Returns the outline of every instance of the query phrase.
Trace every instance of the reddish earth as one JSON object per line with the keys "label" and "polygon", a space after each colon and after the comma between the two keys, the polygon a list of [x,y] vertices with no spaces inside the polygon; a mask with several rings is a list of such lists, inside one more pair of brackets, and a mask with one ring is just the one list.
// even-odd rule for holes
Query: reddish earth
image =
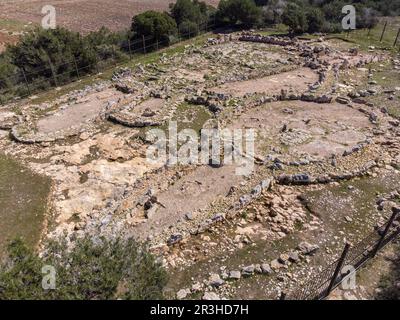
{"label": "reddish earth", "polygon": [[[0,19],[10,19],[20,21],[25,23],[29,22],[40,23],[42,18],[41,9],[44,5],[52,5],[56,8],[58,25],[77,31],[84,33],[95,30],[103,26],[105,26],[114,31],[129,28],[132,17],[136,14],[149,10],[154,10],[161,11],[168,10],[169,3],[174,2],[174,0],[121,0],[117,1],[99,0],[5,0],[0,2]],[[220,0],[204,0],[209,4],[216,6]]]}

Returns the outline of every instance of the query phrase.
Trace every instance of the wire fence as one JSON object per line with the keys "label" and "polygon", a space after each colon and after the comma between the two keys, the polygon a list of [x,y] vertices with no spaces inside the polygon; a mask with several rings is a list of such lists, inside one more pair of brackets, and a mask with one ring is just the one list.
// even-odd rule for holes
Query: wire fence
{"label": "wire fence", "polygon": [[195,36],[215,30],[220,26],[214,23],[205,22],[197,25],[197,28],[184,32],[178,29],[177,35],[170,35],[161,39],[151,36],[137,38],[131,39],[129,36],[119,44],[114,46],[109,57],[102,59],[97,59],[91,63],[87,63],[83,58],[77,58],[73,56],[69,60],[56,63],[52,61],[47,53],[47,62],[42,66],[27,71],[20,67],[12,76],[6,77],[0,77],[0,105],[4,104],[12,100],[19,100],[48,89],[51,87],[56,87],[70,83],[80,79],[85,76],[98,73],[121,63],[133,60],[139,56],[158,51],[173,44],[179,43]]}
{"label": "wire fence", "polygon": [[394,21],[387,21],[387,20],[383,23],[382,28],[368,29],[368,37],[379,39],[379,42],[384,43],[389,45],[393,44],[394,48],[395,47],[399,44],[400,40],[400,25],[398,22]]}
{"label": "wire fence", "polygon": [[290,300],[319,300],[324,299],[338,286],[350,275],[350,271],[345,273],[343,267],[350,266],[354,272],[362,267],[366,262],[375,257],[378,252],[400,235],[400,225],[399,221],[400,215],[400,208],[393,208],[391,217],[382,227],[378,228],[354,246],[347,243],[340,257],[328,266],[321,272],[316,274],[288,295],[285,299]]}
{"label": "wire fence", "polygon": [[[368,42],[378,43],[387,47],[397,47],[400,43],[400,21],[392,19],[388,19],[386,20],[382,20],[377,26],[373,28],[362,29],[358,29],[354,32],[363,39],[364,39]],[[354,31],[349,30],[346,34],[346,39],[352,39]]]}

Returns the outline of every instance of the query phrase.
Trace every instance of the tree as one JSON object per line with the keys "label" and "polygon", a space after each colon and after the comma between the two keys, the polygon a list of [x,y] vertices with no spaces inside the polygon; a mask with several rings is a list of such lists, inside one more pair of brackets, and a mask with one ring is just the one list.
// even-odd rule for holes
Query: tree
{"label": "tree", "polygon": [[269,4],[270,0],[254,0],[254,1],[256,5],[261,7],[266,6]]}
{"label": "tree", "polygon": [[329,22],[336,23],[341,23],[341,21],[344,15],[342,12],[342,8],[349,3],[343,0],[332,0],[334,1],[326,2],[322,7],[322,9],[324,13],[325,17]]}
{"label": "tree", "polygon": [[121,46],[124,44],[126,48],[125,40],[127,39],[127,33],[122,33],[113,32],[103,26],[98,30],[90,33],[85,37],[89,45],[96,53],[97,57],[99,61],[107,60],[111,58],[118,59],[122,57]]}
{"label": "tree", "polygon": [[51,29],[46,30],[42,29],[37,29],[23,36],[17,45],[11,47],[7,50],[10,55],[12,63],[21,69],[24,70],[29,80],[39,77],[52,78],[53,72],[61,78],[68,79],[75,73],[75,67],[73,59],[77,61],[78,67],[86,67],[85,71],[88,72],[94,67],[97,61],[95,52],[88,44],[84,37],[76,33],[59,27],[53,30]]}
{"label": "tree", "polygon": [[370,8],[363,7],[357,10],[358,13],[357,18],[357,28],[372,28],[374,27],[379,23],[378,14],[375,10]]}
{"label": "tree", "polygon": [[282,22],[287,25],[292,33],[302,33],[306,32],[308,28],[307,19],[306,15],[302,7],[294,3],[288,3],[282,15]]}
{"label": "tree", "polygon": [[171,15],[175,20],[178,26],[183,22],[190,21],[199,24],[206,22],[208,18],[208,10],[207,6],[204,2],[200,2],[196,0],[177,0],[175,4],[170,4],[171,11]]}
{"label": "tree", "polygon": [[177,25],[174,19],[170,17],[167,13],[163,13],[154,11],[147,11],[133,17],[132,22],[131,30],[135,37],[141,38],[142,36],[147,37],[152,37],[153,39],[147,42],[155,43],[153,42],[158,41],[168,44],[170,40],[169,41],[169,37],[177,33]]}
{"label": "tree", "polygon": [[307,32],[312,33],[321,32],[324,26],[325,22],[325,18],[323,12],[318,8],[310,8],[309,10],[308,8],[306,15],[308,27]]}
{"label": "tree", "polygon": [[253,0],[221,0],[218,7],[218,15],[219,19],[222,23],[234,25],[233,24],[241,23],[246,27],[251,27],[258,24],[260,22],[261,14],[261,8],[257,7]]}
{"label": "tree", "polygon": [[184,20],[179,26],[179,31],[182,36],[186,38],[197,36],[199,32],[198,24],[197,24],[194,22],[188,20]]}
{"label": "tree", "polygon": [[170,4],[171,15],[175,20],[178,26],[180,33],[184,35],[196,36],[198,33],[200,28],[205,25],[208,21],[211,15],[215,10],[204,2],[201,2],[197,0],[177,0],[175,4]]}
{"label": "tree", "polygon": [[[65,299],[69,300],[76,299],[138,299],[142,300],[153,299],[161,299],[163,295],[162,288],[166,285],[167,277],[166,272],[149,252],[146,247],[141,246],[132,239],[124,240],[118,238],[111,240],[101,238],[93,239],[87,236],[76,242],[72,249],[68,248],[64,241],[48,243],[43,256],[39,256],[36,252],[29,248],[20,240],[13,241],[8,248],[8,256],[0,266],[0,300],[13,299]],[[54,267],[55,275],[55,289],[42,289],[43,274],[42,270],[43,266]]]}
{"label": "tree", "polygon": [[3,54],[0,55],[0,89],[4,88],[8,88],[12,86],[13,82],[11,78],[14,74],[15,67],[11,62],[8,56],[3,53]]}

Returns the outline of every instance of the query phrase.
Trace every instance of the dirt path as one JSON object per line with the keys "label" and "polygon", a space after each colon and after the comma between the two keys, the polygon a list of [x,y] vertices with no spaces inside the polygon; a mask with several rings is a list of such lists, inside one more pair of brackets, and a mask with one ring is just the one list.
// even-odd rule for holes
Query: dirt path
{"label": "dirt path", "polygon": [[292,89],[299,92],[303,92],[307,90],[309,85],[318,81],[318,75],[309,68],[301,68],[294,71],[285,72],[277,75],[256,79],[238,82],[229,83],[210,89],[219,93],[230,94],[237,98],[246,94],[257,93],[262,93],[264,92],[271,95],[280,93],[282,89]]}
{"label": "dirt path", "polygon": [[80,101],[76,104],[69,106],[62,110],[50,116],[40,119],[37,124],[39,132],[44,133],[49,133],[67,129],[74,126],[78,126],[89,120],[96,118],[104,107],[106,102],[110,100],[116,100],[123,95],[116,90],[111,88],[103,91],[90,94],[85,97],[83,101]]}

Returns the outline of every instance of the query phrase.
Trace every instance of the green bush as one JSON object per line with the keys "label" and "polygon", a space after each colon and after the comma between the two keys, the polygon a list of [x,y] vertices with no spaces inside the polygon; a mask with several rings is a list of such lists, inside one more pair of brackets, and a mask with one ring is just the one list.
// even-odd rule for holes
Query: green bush
{"label": "green bush", "polygon": [[362,7],[358,9],[357,20],[357,28],[372,28],[374,27],[379,23],[378,14],[374,9],[363,7]]}
{"label": "green bush", "polygon": [[318,8],[311,8],[307,10],[306,15],[307,23],[308,27],[306,32],[311,33],[321,32],[325,23],[325,18],[323,12]]}
{"label": "green bush", "polygon": [[182,37],[183,36],[184,38],[188,38],[196,36],[199,34],[199,30],[198,25],[194,22],[188,20],[184,20],[179,26],[179,31]]}
{"label": "green bush", "polygon": [[[113,32],[106,28],[102,27],[97,31],[89,33],[86,37],[86,40],[88,44],[96,53],[98,60],[117,59],[117,60],[122,57],[122,50],[127,51],[126,42],[129,35],[125,32]],[[125,46],[125,48],[122,47]]]}
{"label": "green bush", "polygon": [[342,13],[342,9],[345,5],[352,4],[348,1],[340,0],[335,0],[327,2],[328,1],[326,1],[320,4],[325,17],[329,22],[338,23],[340,23],[344,15]]}
{"label": "green bush", "polygon": [[[20,240],[13,241],[8,248],[8,255],[0,266],[0,300],[11,299],[78,299],[82,300],[91,299],[138,299],[142,300],[163,298],[163,289],[167,280],[166,272],[144,246],[140,245],[131,239],[123,240],[118,238],[113,240],[86,238],[78,240],[73,248],[68,250],[65,242],[53,242],[49,243],[43,256],[39,256],[36,252],[29,248]],[[47,273],[42,273],[43,266],[52,266],[55,270],[55,289],[42,289],[43,276]]]}
{"label": "green bush", "polygon": [[3,55],[0,55],[0,89],[10,88],[17,81],[19,80],[15,79],[14,80],[16,68],[11,62],[9,58],[5,54],[1,54]]}
{"label": "green bush", "polygon": [[234,25],[239,23],[248,28],[260,24],[262,12],[260,8],[256,6],[255,2],[252,0],[221,0],[218,7],[218,11],[217,15],[220,22],[224,24]]}
{"label": "green bush", "polygon": [[294,34],[302,33],[306,32],[308,30],[308,26],[306,14],[302,7],[294,3],[289,3],[286,7],[282,15],[282,22],[288,26],[291,33],[296,33]]}
{"label": "green bush", "polygon": [[76,74],[74,60],[75,60],[79,68],[90,66],[84,70],[88,72],[94,67],[97,61],[95,52],[81,35],[62,28],[57,28],[53,30],[46,30],[38,28],[22,37],[18,44],[9,48],[7,51],[10,55],[12,63],[25,72],[27,79],[32,80],[38,77],[52,78],[54,73],[68,79]]}
{"label": "green bush", "polygon": [[177,34],[177,25],[174,19],[167,14],[153,11],[147,11],[133,17],[132,22],[131,30],[134,38],[150,37],[150,40],[146,41],[148,44],[152,44],[157,41],[167,45],[170,43],[170,36],[173,36]]}
{"label": "green bush", "polygon": [[171,4],[170,7],[171,15],[175,20],[178,26],[184,22],[190,21],[196,24],[203,24],[208,21],[209,15],[209,8],[205,2],[201,2],[197,0],[177,0],[175,4]]}
{"label": "green bush", "polygon": [[270,0],[267,4],[263,6],[263,20],[264,24],[269,25],[276,21],[280,20],[287,25],[292,33],[300,33],[307,32],[311,33],[320,32],[339,32],[343,31],[341,24],[342,20],[345,15],[341,9],[346,5],[354,5],[356,9],[357,28],[372,28],[379,22],[378,17],[383,14],[388,15],[396,15],[396,12],[400,11],[400,0],[393,1],[363,0],[356,1],[336,0],[288,0],[284,6],[284,10],[282,10],[282,1]]}

